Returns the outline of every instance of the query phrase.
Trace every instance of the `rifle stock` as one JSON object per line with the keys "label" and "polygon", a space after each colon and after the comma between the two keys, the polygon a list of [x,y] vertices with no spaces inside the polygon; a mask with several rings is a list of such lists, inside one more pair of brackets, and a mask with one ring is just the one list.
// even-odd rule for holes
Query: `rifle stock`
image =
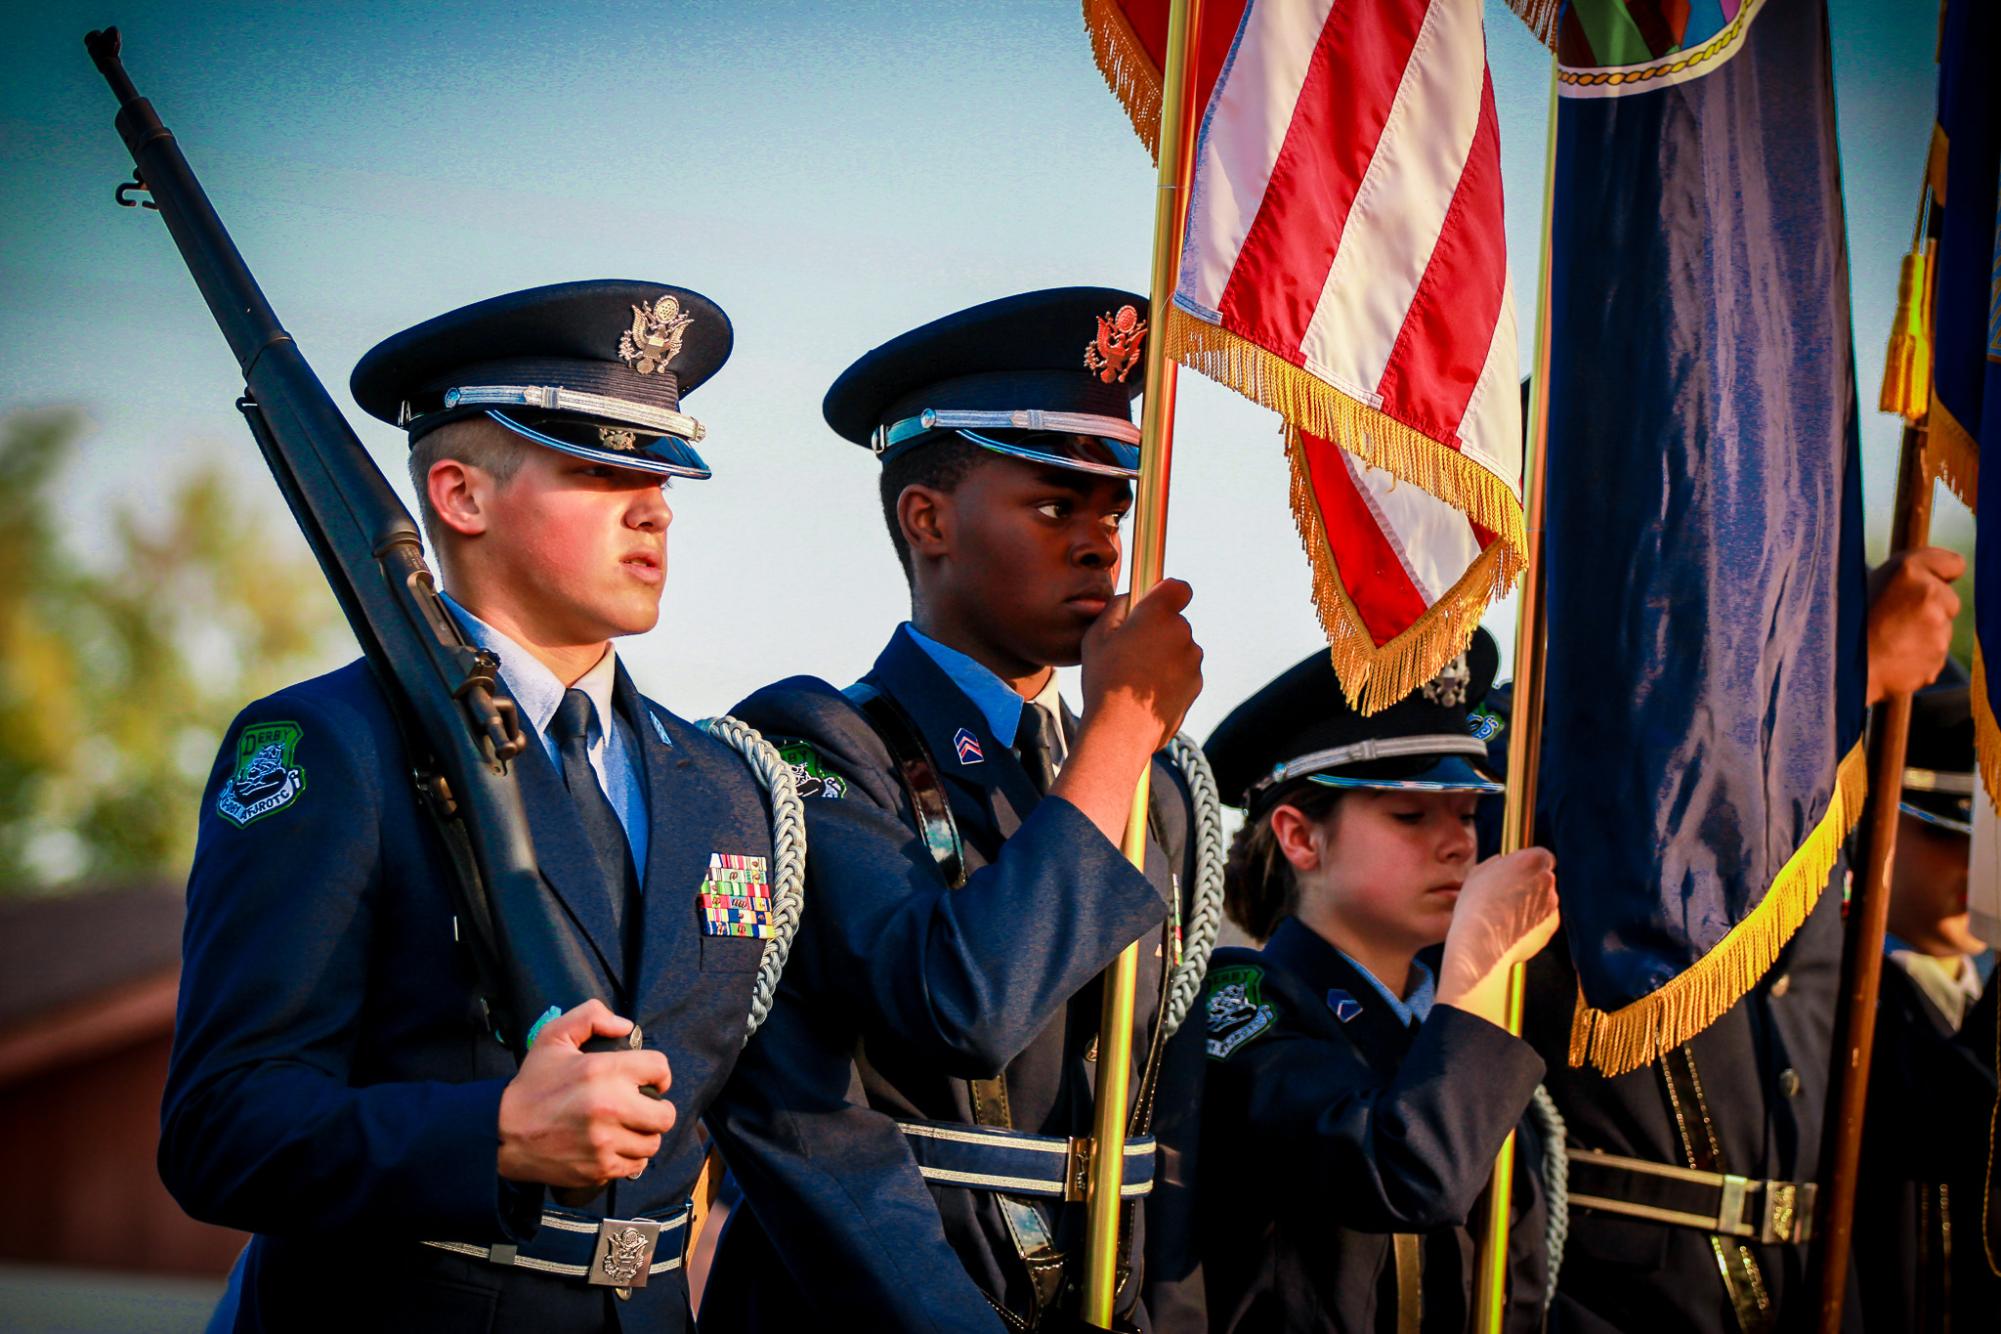
{"label": "rifle stock", "polygon": [[173,138],[124,71],[116,28],[88,34],[84,45],[120,102],[115,125],[136,163],[135,181],[119,190],[120,204],[132,190],[148,192],[242,370],[247,391],[237,403],[394,711],[413,762],[413,776],[453,855],[463,936],[472,950],[487,1020],[519,1058],[535,1020],[551,1006],[565,1010],[599,993],[585,948],[541,883],[522,800],[509,762],[525,744],[512,703],[495,692],[496,659],[468,644],[440,598],[424,561],[417,527],[266,300]]}

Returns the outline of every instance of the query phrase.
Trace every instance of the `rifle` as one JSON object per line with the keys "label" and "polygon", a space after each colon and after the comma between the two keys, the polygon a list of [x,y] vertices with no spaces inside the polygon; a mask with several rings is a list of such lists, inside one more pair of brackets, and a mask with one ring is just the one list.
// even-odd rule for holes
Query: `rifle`
{"label": "rifle", "polygon": [[526,745],[513,702],[496,692],[497,658],[467,643],[436,590],[415,524],[269,305],[174,140],[123,69],[118,31],[90,32],[84,45],[121,104],[114,123],[135,161],[135,176],[115,192],[118,204],[158,210],[243,372],[245,391],[236,402],[390,703],[412,762],[412,775],[454,864],[459,933],[474,959],[482,1020],[520,1059],[539,1016],[596,996],[591,962],[540,878],[521,795],[509,763]]}

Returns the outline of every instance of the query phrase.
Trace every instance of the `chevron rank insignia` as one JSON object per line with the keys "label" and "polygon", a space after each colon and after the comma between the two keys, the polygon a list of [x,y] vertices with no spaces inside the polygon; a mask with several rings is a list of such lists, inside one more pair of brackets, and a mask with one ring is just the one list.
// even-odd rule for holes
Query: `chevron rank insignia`
{"label": "chevron rank insignia", "polygon": [[1254,966],[1239,965],[1211,969],[1207,979],[1206,1013],[1208,1034],[1206,1045],[1208,1058],[1225,1061],[1236,1050],[1269,1030],[1275,1019],[1275,1008],[1261,997],[1262,970]]}
{"label": "chevron rank insignia", "polygon": [[958,760],[963,765],[983,763],[983,752],[977,739],[970,730],[962,727],[956,732],[953,741]]}
{"label": "chevron rank insignia", "polygon": [[703,927],[705,935],[765,939],[773,936],[772,905],[766,859],[758,856],[712,852],[706,879],[697,892]]}
{"label": "chevron rank insignia", "polygon": [[1363,1007],[1348,991],[1338,988],[1328,989],[1326,996],[1326,1002],[1337,1019],[1344,1024],[1351,1021],[1362,1013]]}

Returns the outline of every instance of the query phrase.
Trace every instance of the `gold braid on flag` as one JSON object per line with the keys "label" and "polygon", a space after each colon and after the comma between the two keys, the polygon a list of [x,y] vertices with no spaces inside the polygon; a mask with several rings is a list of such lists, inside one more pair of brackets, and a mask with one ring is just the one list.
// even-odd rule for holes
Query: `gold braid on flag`
{"label": "gold braid on flag", "polygon": [[1975,732],[1976,758],[1988,799],[1997,812],[2001,812],[2001,728],[1989,705],[1983,656],[1976,643],[1972,661],[1970,694]]}
{"label": "gold braid on flag", "polygon": [[1126,112],[1137,135],[1157,162],[1162,90],[1160,72],[1138,38],[1116,0],[1083,0],[1083,12],[1095,60],[1106,82]]}
{"label": "gold braid on flag", "polygon": [[1562,10],[1563,0],[1507,0],[1508,7],[1523,21],[1537,41],[1552,50],[1556,47],[1558,23]]}
{"label": "gold braid on flag", "polygon": [[[1980,455],[1976,441],[1933,391],[1930,396],[1925,445],[1925,470],[1931,481],[1943,483],[1960,502],[1977,513]],[[2001,727],[1991,711],[1984,681],[1984,662],[1977,641],[1972,659],[1970,700],[1974,731],[1976,761],[1988,799],[2001,812]]]}
{"label": "gold braid on flag", "polygon": [[[1936,363],[1927,363],[1925,470],[1930,479],[1943,483],[1961,503],[1978,513],[1980,454],[1978,442],[1941,399],[1929,377]],[[1972,664],[1971,709],[1974,724],[1976,760],[1987,796],[1997,811],[2001,811],[2001,725],[1992,713],[1986,688],[1983,656],[1976,641]],[[1926,164],[1926,187],[1932,202],[1945,207],[1949,143],[1943,127],[1935,123]],[[1924,282],[1920,327],[1928,333],[1931,322],[1934,272],[1927,271]],[[1904,326],[1904,284],[1900,281],[1899,329]],[[1920,212],[1921,228],[1927,214]],[[1891,353],[1895,356],[1895,334]]]}
{"label": "gold braid on flag", "polygon": [[1701,958],[1649,995],[1609,1013],[1588,1006],[1580,990],[1573,1017],[1569,1056],[1571,1066],[1590,1065],[1606,1076],[1623,1074],[1656,1061],[1718,1019],[1761,979],[1818,901],[1839,858],[1841,846],[1863,814],[1869,783],[1865,746],[1859,741],[1838,766],[1834,789],[1820,821],[1778,873],[1762,901]]}

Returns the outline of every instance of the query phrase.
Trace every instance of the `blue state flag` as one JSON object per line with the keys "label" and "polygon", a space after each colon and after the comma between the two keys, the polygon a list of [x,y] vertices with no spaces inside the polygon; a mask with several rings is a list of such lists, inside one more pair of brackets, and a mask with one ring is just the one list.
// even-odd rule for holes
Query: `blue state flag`
{"label": "blue state flag", "polygon": [[1862,517],[1847,267],[1825,0],[1744,0],[1673,6],[1650,0],[1570,0],[1557,24],[1558,112],[1551,264],[1551,349],[1545,570],[1548,651],[1538,816],[1558,859],[1562,908],[1580,982],[1570,1059],[1613,1074],[1642,1066],[1704,1028],[1752,987],[1830,884],[1865,794]]}
{"label": "blue state flag", "polygon": [[[1929,417],[1928,454],[1940,476],[1979,514],[1976,492],[1980,474],[2001,479],[2001,216],[1997,216],[1997,178],[2001,178],[2001,10],[1990,0],[1950,0],[1945,10],[1940,51],[1938,119],[1930,166],[1930,184],[1938,213],[1932,231],[1937,244],[1933,316],[1933,391]],[[1973,701],[1978,759],[1988,799],[2001,808],[2001,671],[1987,670],[2001,652],[2001,524],[1979,523],[1976,530],[1974,615],[1976,631]]]}

